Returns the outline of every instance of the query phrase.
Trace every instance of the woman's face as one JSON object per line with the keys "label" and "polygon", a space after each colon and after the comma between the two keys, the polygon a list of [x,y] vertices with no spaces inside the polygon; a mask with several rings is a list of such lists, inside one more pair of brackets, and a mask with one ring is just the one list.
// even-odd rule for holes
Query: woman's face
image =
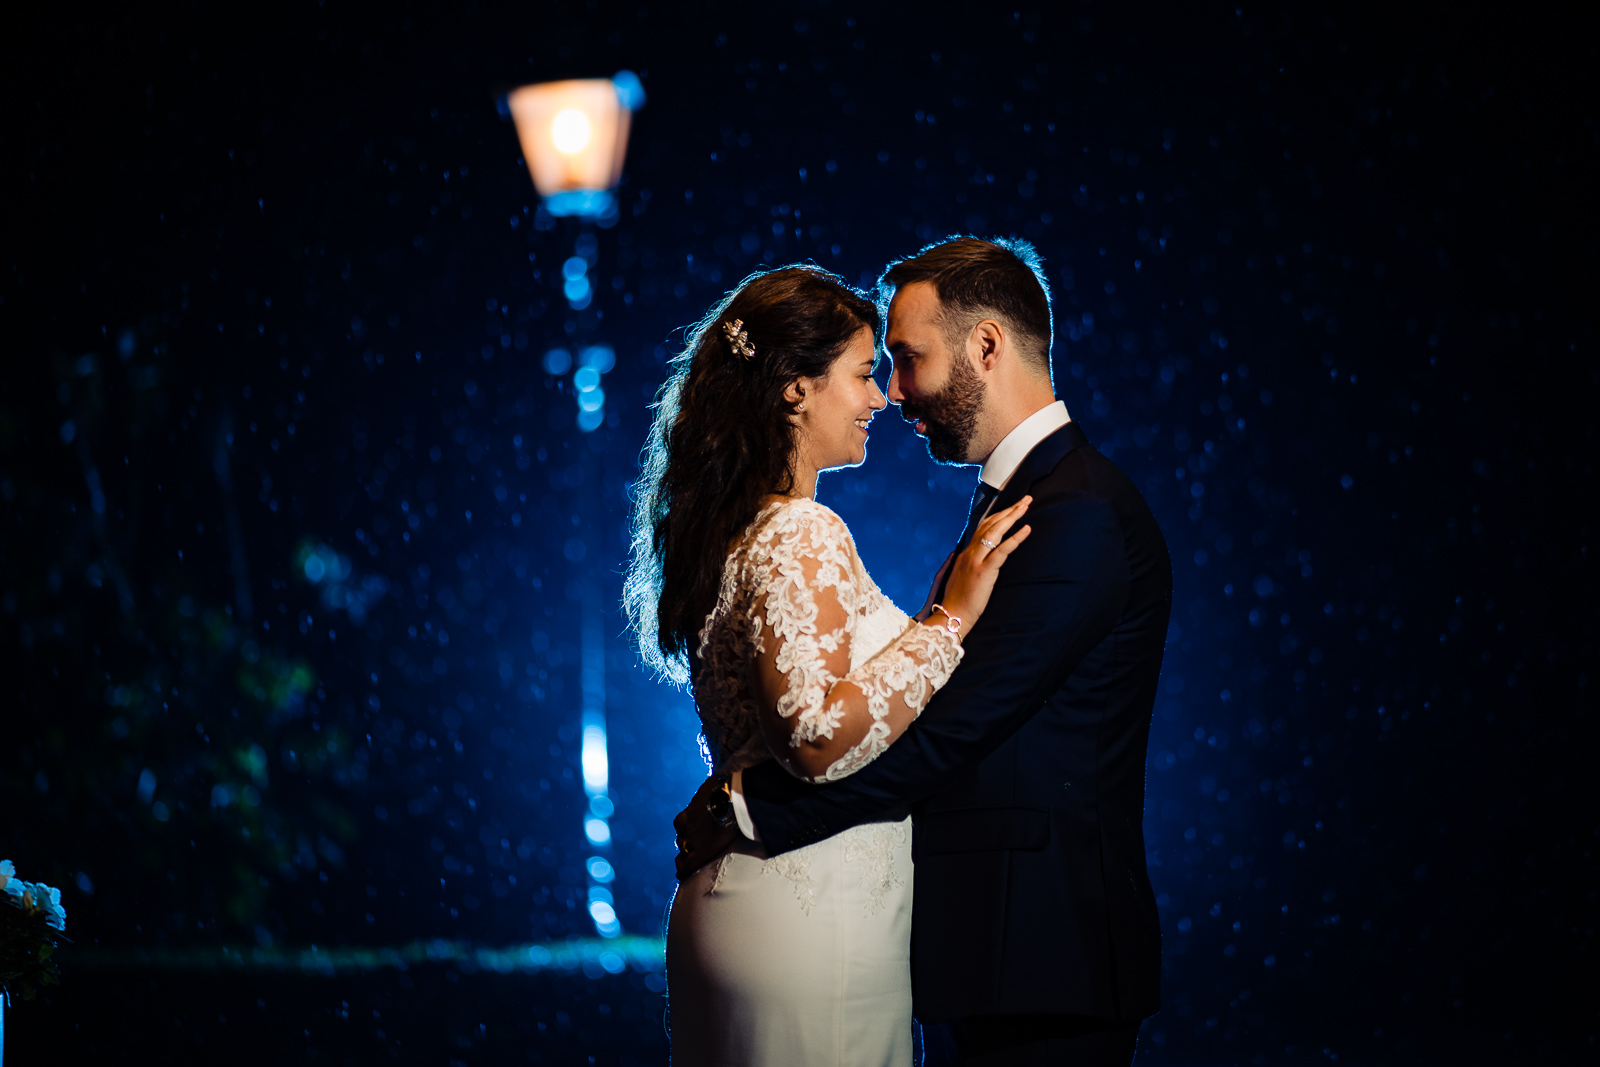
{"label": "woman's face", "polygon": [[804,409],[796,417],[801,431],[799,445],[806,463],[817,471],[859,465],[865,460],[868,425],[875,414],[886,406],[886,400],[872,375],[876,354],[871,331],[863,326],[831,365],[826,378],[802,380]]}

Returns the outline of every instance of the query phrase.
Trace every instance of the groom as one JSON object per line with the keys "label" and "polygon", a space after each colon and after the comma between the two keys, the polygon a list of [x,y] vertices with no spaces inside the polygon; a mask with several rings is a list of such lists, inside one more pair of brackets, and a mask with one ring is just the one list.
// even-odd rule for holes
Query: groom
{"label": "groom", "polygon": [[[897,808],[913,811],[915,872],[912,953],[914,1003],[930,1065],[1129,1064],[1141,1020],[1159,1009],[1160,931],[1141,837],[1146,749],[1171,604],[1171,564],[1163,536],[1135,484],[1091,446],[1055,395],[1050,374],[1051,307],[1037,252],[1025,241],[953,238],[890,265],[879,286],[890,300],[886,344],[894,362],[888,393],[941,463],[983,465],[961,548],[984,515],[1032,493],[1031,535],[1002,568],[988,609],[966,639],[963,663],[906,733],[877,760],[844,780],[818,787],[800,783],[770,760],[733,778],[708,781],[678,820],[681,875],[720,855],[740,831],[777,856]],[[942,594],[943,571],[930,600]]]}

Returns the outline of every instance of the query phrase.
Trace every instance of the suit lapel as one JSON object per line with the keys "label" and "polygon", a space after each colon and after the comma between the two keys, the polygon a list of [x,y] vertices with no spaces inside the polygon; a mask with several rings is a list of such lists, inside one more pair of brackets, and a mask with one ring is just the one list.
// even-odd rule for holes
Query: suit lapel
{"label": "suit lapel", "polygon": [[1086,436],[1076,422],[1068,422],[1041,441],[1031,450],[1003,488],[990,509],[990,513],[1010,507],[1023,497],[1035,482],[1049,474],[1069,452],[1088,444]]}
{"label": "suit lapel", "polygon": [[[1051,472],[1069,452],[1088,443],[1086,437],[1076,422],[1068,422],[1041,441],[1031,450],[986,511],[988,515],[1015,504],[1035,482]],[[940,580],[933,599],[937,602],[943,598],[948,577],[947,572]],[[962,542],[958,543],[957,552],[965,547],[965,533]]]}

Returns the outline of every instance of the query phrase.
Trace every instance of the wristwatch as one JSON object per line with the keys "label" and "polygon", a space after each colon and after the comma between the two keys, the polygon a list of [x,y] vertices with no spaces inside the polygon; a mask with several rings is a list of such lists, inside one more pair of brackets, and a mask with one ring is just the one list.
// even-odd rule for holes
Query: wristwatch
{"label": "wristwatch", "polygon": [[727,775],[717,778],[713,793],[707,798],[706,809],[713,821],[720,827],[725,828],[734,823],[735,817],[731,797],[731,780]]}

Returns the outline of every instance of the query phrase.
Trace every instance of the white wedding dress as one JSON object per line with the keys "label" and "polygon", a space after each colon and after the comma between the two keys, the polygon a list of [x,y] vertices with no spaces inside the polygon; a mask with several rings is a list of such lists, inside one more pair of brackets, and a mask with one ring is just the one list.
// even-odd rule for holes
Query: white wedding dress
{"label": "white wedding dress", "polygon": [[[673,1067],[910,1067],[912,1052],[909,947],[912,899],[911,820],[905,817],[857,826],[821,842],[766,860],[757,850],[729,853],[683,881],[672,906],[666,940]],[[845,725],[841,705],[826,700],[835,683],[850,682],[866,695],[871,724],[862,738],[817,780],[840,779],[865,765],[887,749],[889,701],[898,697],[917,713],[960,662],[960,644],[941,628],[915,624],[883,595],[863,569],[848,530],[835,512],[810,500],[786,500],[765,507],[727,558],[717,604],[702,630],[694,693],[716,774],[730,773],[774,757],[761,730],[753,680],[759,659],[770,661],[786,683],[776,708],[798,738],[831,737]]]}

